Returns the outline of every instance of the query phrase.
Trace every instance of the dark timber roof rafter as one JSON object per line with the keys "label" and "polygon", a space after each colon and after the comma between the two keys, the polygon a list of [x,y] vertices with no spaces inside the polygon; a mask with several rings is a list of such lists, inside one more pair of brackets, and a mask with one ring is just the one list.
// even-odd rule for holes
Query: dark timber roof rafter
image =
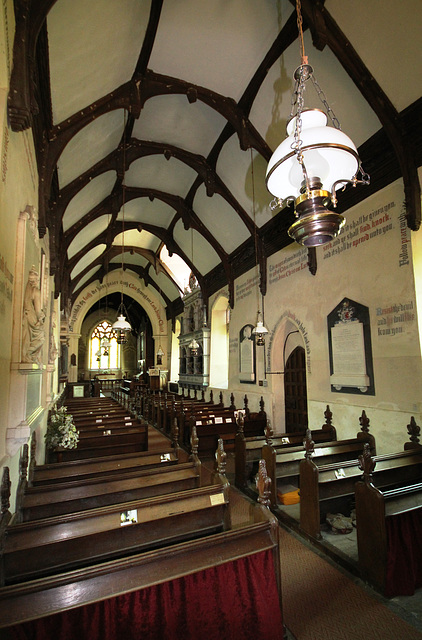
{"label": "dark timber roof rafter", "polygon": [[[233,94],[241,97],[236,100],[208,87],[202,70],[191,83],[185,69],[174,64],[171,75],[154,70],[167,71],[165,55],[159,48],[165,39],[159,30],[163,21],[165,34],[172,8],[171,0],[150,0],[149,14],[135,13],[141,20],[131,51],[130,65],[124,75],[114,75],[122,84],[105,94],[113,84],[94,84],[99,79],[88,76],[99,97],[89,104],[96,92],[81,93],[74,113],[60,122],[53,122],[52,94],[58,100],[50,81],[48,27],[54,28],[54,19],[47,23],[48,13],[59,0],[14,0],[16,27],[8,104],[9,121],[14,132],[33,127],[39,179],[38,223],[40,237],[49,231],[51,272],[55,275],[56,295],[62,293],[64,306],[80,292],[79,284],[93,268],[100,266],[87,283],[103,278],[109,267],[115,269],[118,265],[109,263],[123,248],[112,243],[122,231],[144,230],[154,236],[154,250],[132,246],[124,248],[148,260],[148,266],[126,265],[149,285],[157,287],[152,270],[168,273],[158,258],[164,243],[170,255],[178,254],[193,271],[203,291],[204,300],[221,287],[228,285],[230,304],[234,306],[234,280],[247,270],[257,265],[259,269],[261,294],[266,295],[268,257],[292,242],[286,231],[294,215],[288,207],[271,218],[268,214],[259,229],[249,211],[245,185],[237,193],[224,157],[230,138],[237,136],[237,152],[252,149],[267,162],[273,153],[265,138],[250,120],[251,109],[260,104],[267,87],[261,92],[269,72],[298,37],[296,10],[288,6],[287,17],[279,31],[267,30],[274,42],[267,40],[243,85],[233,86]],[[421,223],[421,192],[417,169],[420,164],[420,100],[400,113],[366,66],[354,47],[324,6],[324,0],[301,0],[304,29],[310,29],[314,46],[321,51],[328,46],[384,127],[365,141],[359,150],[365,168],[371,175],[371,185],[364,189],[346,189],[338,210],[346,210],[399,177],[403,177],[408,228],[418,230]],[[216,116],[212,135],[203,148],[176,138],[149,139],[142,127],[142,116],[148,121],[151,103],[164,105],[166,96],[182,96],[174,100],[187,118],[206,112],[202,105],[206,105]],[[60,188],[61,170],[73,150],[67,145],[94,121],[119,110],[125,111],[125,128],[115,149],[99,145],[108,154]],[[132,164],[145,158],[145,175],[153,175],[155,156],[163,156],[169,164],[162,166],[189,178],[189,173],[179,163],[193,170],[192,181],[183,186],[184,192],[174,193],[165,183],[143,184],[144,166]],[[221,197],[241,238],[237,244],[210,221],[201,188],[208,198]],[[185,238],[181,240],[181,220],[184,232],[193,229],[204,238],[201,245],[210,247],[208,264],[218,264],[205,273],[187,257]],[[87,206],[83,216],[73,209],[74,222],[66,219],[66,212],[73,199],[84,197],[84,188],[101,176],[107,186],[98,198]],[[103,244],[104,252],[72,279],[70,275],[84,254]],[[166,204],[170,211],[164,223],[149,204],[145,211],[148,223],[142,217],[144,198]],[[108,217],[107,228],[84,243],[83,229],[104,216]],[[123,224],[118,215],[124,204],[138,199],[135,222],[131,206],[131,219]],[[125,175],[132,165],[142,187],[125,184]],[[179,306],[177,285],[174,281],[175,301],[166,300],[172,319]],[[221,220],[221,229],[230,230],[230,222]],[[65,96],[69,85],[57,83]],[[68,259],[68,249],[76,253]],[[143,133],[137,133],[137,120]]]}

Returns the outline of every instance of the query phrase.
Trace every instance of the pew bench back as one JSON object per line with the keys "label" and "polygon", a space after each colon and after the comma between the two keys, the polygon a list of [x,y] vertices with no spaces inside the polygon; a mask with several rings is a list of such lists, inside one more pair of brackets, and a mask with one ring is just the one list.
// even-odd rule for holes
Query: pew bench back
{"label": "pew bench back", "polygon": [[30,469],[29,484],[35,486],[75,481],[79,479],[89,479],[103,476],[118,475],[122,473],[161,466],[175,465],[178,461],[177,453],[171,449],[154,452],[149,451],[128,453],[123,455],[113,455],[88,459],[34,466]]}
{"label": "pew bench back", "polygon": [[[362,469],[358,459],[325,465],[321,465],[316,461],[306,459],[301,462],[300,471],[300,526],[303,531],[312,537],[319,538],[321,534],[320,527],[329,512],[340,512],[347,516],[349,515],[355,498],[355,486],[362,476]],[[394,454],[386,454],[372,457],[376,464],[376,468],[373,475],[373,482],[378,487],[388,487],[417,481],[422,478],[422,452],[408,451]]]}
{"label": "pew bench back", "polygon": [[[267,472],[271,480],[270,498],[272,507],[276,507],[278,502],[277,493],[277,484],[294,486],[302,488],[300,484],[300,466],[304,458],[304,447],[291,447],[281,450],[266,444],[262,450],[262,458],[266,461]],[[372,435],[360,433],[356,438],[318,444],[313,451],[313,461],[319,465],[342,462],[349,460],[356,460],[363,451],[365,443],[369,440],[371,444],[371,450],[374,451],[375,443]]]}
{"label": "pew bench back", "polygon": [[187,462],[175,465],[129,472],[93,479],[81,480],[38,487],[28,487],[24,493],[19,496],[16,507],[16,511],[19,522],[24,522],[106,506],[127,501],[137,500],[196,488],[201,485],[200,466],[193,462]]}
{"label": "pew bench back", "polygon": [[75,449],[67,449],[59,448],[52,451],[48,450],[47,462],[59,462],[84,459],[109,455],[129,453],[137,451],[144,451],[148,449],[148,425],[142,424],[137,427],[128,427],[113,434],[106,429],[99,435],[89,433],[85,435],[81,433],[78,445]]}
{"label": "pew bench back", "polygon": [[230,529],[230,517],[227,485],[216,484],[161,497],[123,503],[72,514],[19,524],[9,524],[3,540],[2,575],[5,584],[11,584],[58,573],[151,549],[156,549]]}
{"label": "pew bench back", "polygon": [[[237,432],[235,440],[235,483],[238,488],[249,493],[249,489],[248,485],[256,474],[258,462],[261,457],[262,448],[267,442],[265,435],[249,437],[245,436],[245,430]],[[305,433],[284,433],[279,436],[271,436],[271,445],[276,449],[284,449],[296,446],[300,448],[303,444]],[[317,443],[331,442],[336,439],[331,437],[335,430],[333,426],[328,429],[317,429],[312,431],[312,439]]]}
{"label": "pew bench back", "polygon": [[[359,565],[363,578],[388,597],[404,595],[413,595],[414,591],[422,584],[422,565],[420,557],[420,538],[418,534],[422,526],[422,482],[387,490],[381,490],[368,481],[363,480],[356,483],[355,490],[358,551]],[[409,530],[415,534],[409,536]]]}

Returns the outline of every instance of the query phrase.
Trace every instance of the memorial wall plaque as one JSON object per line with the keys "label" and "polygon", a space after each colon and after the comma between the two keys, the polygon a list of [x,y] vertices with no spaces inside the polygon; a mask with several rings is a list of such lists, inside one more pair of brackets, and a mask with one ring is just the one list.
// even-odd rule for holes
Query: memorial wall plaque
{"label": "memorial wall plaque", "polygon": [[255,367],[255,342],[253,334],[253,325],[247,324],[240,330],[239,339],[239,360],[240,382],[252,384],[256,382]]}
{"label": "memorial wall plaque", "polygon": [[375,395],[374,385],[369,312],[368,308],[358,303],[345,298],[328,316],[328,329],[330,364],[330,382],[332,391],[347,393],[364,393],[368,395]]}

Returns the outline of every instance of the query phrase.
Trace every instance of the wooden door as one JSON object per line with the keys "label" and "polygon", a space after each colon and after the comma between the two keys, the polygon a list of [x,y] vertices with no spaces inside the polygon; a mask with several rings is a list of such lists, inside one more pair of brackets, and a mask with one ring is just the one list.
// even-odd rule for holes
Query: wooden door
{"label": "wooden door", "polygon": [[308,427],[307,400],[306,377],[306,372],[305,351],[303,347],[297,347],[290,355],[285,366],[284,386],[285,396],[285,416],[286,432],[302,432]]}

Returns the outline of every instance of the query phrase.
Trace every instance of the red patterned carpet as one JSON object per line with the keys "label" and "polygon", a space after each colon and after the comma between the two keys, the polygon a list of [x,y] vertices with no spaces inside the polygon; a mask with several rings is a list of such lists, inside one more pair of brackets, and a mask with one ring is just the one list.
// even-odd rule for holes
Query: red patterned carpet
{"label": "red patterned carpet", "polygon": [[280,529],[281,548],[283,607],[285,623],[297,640],[422,640],[422,634],[399,617],[346,575],[334,567],[285,530]]}

